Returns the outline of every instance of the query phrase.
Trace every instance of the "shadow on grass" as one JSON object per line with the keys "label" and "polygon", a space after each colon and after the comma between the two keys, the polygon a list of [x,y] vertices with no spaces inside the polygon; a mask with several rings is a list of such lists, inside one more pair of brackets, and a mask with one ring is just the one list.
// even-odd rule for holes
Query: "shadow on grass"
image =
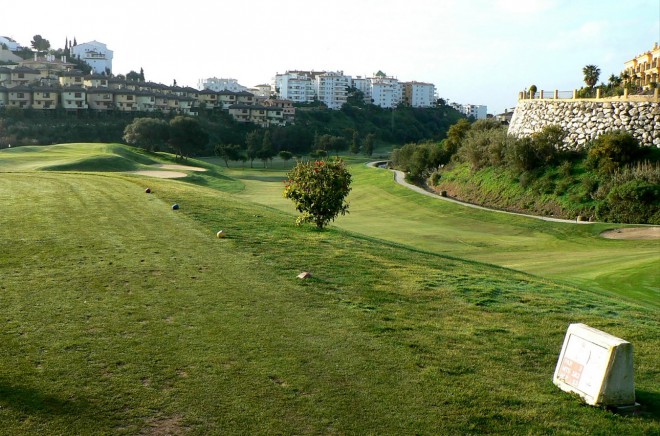
{"label": "shadow on grass", "polygon": [[660,421],[660,392],[655,392],[647,391],[636,389],[636,401],[641,404],[641,409],[639,413],[639,416],[646,418],[652,419],[656,421]]}
{"label": "shadow on grass", "polygon": [[265,182],[281,182],[287,178],[284,176],[255,176],[241,175],[236,178],[238,178],[242,180],[253,180]]}
{"label": "shadow on grass", "polygon": [[22,414],[47,417],[54,416],[68,415],[73,416],[78,420],[82,419],[92,422],[96,414],[89,402],[83,399],[67,399],[52,395],[45,394],[34,388],[20,386],[6,381],[0,378],[0,406],[3,408],[12,409]]}

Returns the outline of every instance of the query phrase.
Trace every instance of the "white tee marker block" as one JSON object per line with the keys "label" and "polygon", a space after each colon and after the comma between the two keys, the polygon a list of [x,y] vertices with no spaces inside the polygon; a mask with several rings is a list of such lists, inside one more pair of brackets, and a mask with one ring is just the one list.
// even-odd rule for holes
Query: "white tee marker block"
{"label": "white tee marker block", "polygon": [[575,393],[582,397],[587,404],[597,406],[635,406],[635,398],[633,360],[633,353],[632,344],[624,340],[583,324],[570,324],[567,331],[555,371],[553,379],[554,384],[564,391]]}

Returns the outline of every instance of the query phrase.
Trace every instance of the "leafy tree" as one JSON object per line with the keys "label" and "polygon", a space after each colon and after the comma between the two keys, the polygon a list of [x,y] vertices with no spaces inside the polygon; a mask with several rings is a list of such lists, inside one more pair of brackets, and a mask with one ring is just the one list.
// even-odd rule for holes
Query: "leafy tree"
{"label": "leafy tree", "polygon": [[339,152],[348,149],[348,144],[345,138],[341,136],[330,136],[327,144],[327,148],[323,148],[326,150],[333,150],[338,157]]}
{"label": "leafy tree", "polygon": [[240,161],[245,156],[242,152],[241,146],[237,144],[219,144],[215,146],[215,153],[224,160],[227,168],[229,167],[228,162],[231,161]]}
{"label": "leafy tree", "polygon": [[350,153],[354,154],[358,154],[360,150],[359,137],[357,130],[353,130],[352,137],[352,139],[350,147]]}
{"label": "leafy tree", "polygon": [[253,162],[258,156],[260,148],[261,138],[259,131],[253,130],[247,134],[246,138],[247,158],[250,162],[250,167],[253,168]]}
{"label": "leafy tree", "polygon": [[278,153],[278,154],[280,158],[286,162],[293,158],[293,154],[292,153],[288,151],[283,150]]}
{"label": "leafy tree", "polygon": [[31,42],[31,45],[35,50],[40,51],[47,51],[50,47],[50,42],[46,39],[44,39],[41,35],[37,34],[33,38]]}
{"label": "leafy tree", "polygon": [[453,155],[457,151],[461,144],[461,142],[465,137],[471,128],[471,123],[466,119],[464,118],[459,120],[454,124],[449,127],[446,140],[444,144],[445,151],[450,155]]}
{"label": "leafy tree", "polygon": [[584,80],[585,84],[591,88],[593,88],[598,82],[600,75],[600,70],[597,66],[593,65],[587,65],[583,68]]}
{"label": "leafy tree", "polygon": [[160,149],[169,140],[169,126],[167,122],[161,119],[151,118],[135,118],[132,123],[128,124],[124,130],[123,139],[129,144],[134,145],[149,151],[154,151]]}
{"label": "leafy tree", "polygon": [[352,86],[347,89],[347,100],[345,104],[346,105],[357,107],[365,107],[365,98],[364,93],[353,86]]}
{"label": "leafy tree", "polygon": [[208,143],[209,138],[208,134],[197,119],[187,116],[180,115],[173,118],[170,122],[170,133],[169,144],[175,151],[177,157],[184,157],[202,150]]}
{"label": "leafy tree", "polygon": [[373,154],[374,148],[375,138],[375,134],[371,133],[370,133],[366,135],[364,142],[363,148],[363,152],[366,156],[370,156]]}
{"label": "leafy tree", "polygon": [[257,154],[259,159],[263,161],[264,165],[264,169],[266,166],[266,162],[272,159],[276,154],[272,144],[270,131],[266,131],[263,136],[262,145]]}
{"label": "leafy tree", "polygon": [[306,222],[313,222],[319,230],[326,226],[329,222],[334,220],[339,214],[344,215],[348,212],[348,204],[345,200],[351,189],[351,175],[341,159],[336,158],[331,161],[319,161],[299,162],[287,175],[286,184],[283,195],[294,202],[296,208],[301,214],[295,222],[299,225]]}
{"label": "leafy tree", "polygon": [[126,74],[126,80],[129,81],[136,81],[136,82],[140,80],[140,74],[133,70],[130,71],[130,72]]}

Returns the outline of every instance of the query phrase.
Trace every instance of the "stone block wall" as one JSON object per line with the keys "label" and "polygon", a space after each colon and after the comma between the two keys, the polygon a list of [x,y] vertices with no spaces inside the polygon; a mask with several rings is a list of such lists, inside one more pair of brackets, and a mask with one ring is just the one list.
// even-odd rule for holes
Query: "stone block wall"
{"label": "stone block wall", "polygon": [[564,145],[564,149],[582,149],[592,140],[604,133],[617,130],[624,130],[629,132],[644,146],[654,146],[660,148],[660,104],[656,101],[596,100],[577,100],[521,99],[516,107],[508,129],[509,134],[518,137],[531,135],[550,125],[558,125],[568,132]]}

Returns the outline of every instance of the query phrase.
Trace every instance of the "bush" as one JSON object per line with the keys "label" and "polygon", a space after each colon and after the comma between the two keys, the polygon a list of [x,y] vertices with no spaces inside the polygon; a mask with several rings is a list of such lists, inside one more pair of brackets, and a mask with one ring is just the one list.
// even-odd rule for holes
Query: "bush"
{"label": "bush", "polygon": [[508,136],[505,128],[498,124],[493,123],[492,120],[479,120],[473,124],[473,129],[468,132],[459,149],[456,155],[458,160],[469,163],[473,170],[477,170],[489,165],[494,166],[501,166],[504,160],[505,150],[513,143],[515,143],[515,139]]}
{"label": "bush", "polygon": [[536,165],[533,142],[531,138],[527,137],[523,137],[512,143],[505,151],[505,158],[506,166],[513,171],[520,172],[530,171],[534,169]]}
{"label": "bush", "polygon": [[574,182],[572,178],[563,178],[555,185],[554,194],[558,196],[561,196],[565,194]]}
{"label": "bush", "polygon": [[642,153],[638,141],[629,133],[621,131],[603,134],[594,141],[588,151],[587,160],[587,167],[596,170],[602,174],[612,174],[617,169],[624,165],[632,162],[639,158]]}
{"label": "bush", "polygon": [[527,188],[533,182],[535,178],[533,173],[529,172],[530,171],[525,171],[520,174],[518,181],[519,180],[520,187]]}
{"label": "bush", "polygon": [[567,160],[561,163],[558,168],[559,175],[563,178],[570,178],[572,174],[572,166],[573,168],[572,162],[571,162]]}
{"label": "bush", "polygon": [[407,144],[400,149],[393,150],[391,159],[394,167],[409,174],[412,180],[423,178],[427,174],[448,161],[447,153],[437,144],[432,142],[426,142],[419,144]]}
{"label": "bush", "polygon": [[439,171],[435,171],[431,176],[430,181],[431,185],[434,186],[440,185],[439,184],[441,180],[441,174]]}
{"label": "bush", "polygon": [[633,180],[620,185],[615,186],[608,194],[606,200],[599,205],[596,210],[597,215],[599,220],[628,223],[641,223],[660,224],[660,184],[650,182],[642,180]]}
{"label": "bush", "polygon": [[564,143],[564,141],[567,135],[567,132],[559,126],[555,125],[545,126],[540,132],[538,132],[532,135],[534,149],[537,159],[541,164],[546,165],[555,162]]}

